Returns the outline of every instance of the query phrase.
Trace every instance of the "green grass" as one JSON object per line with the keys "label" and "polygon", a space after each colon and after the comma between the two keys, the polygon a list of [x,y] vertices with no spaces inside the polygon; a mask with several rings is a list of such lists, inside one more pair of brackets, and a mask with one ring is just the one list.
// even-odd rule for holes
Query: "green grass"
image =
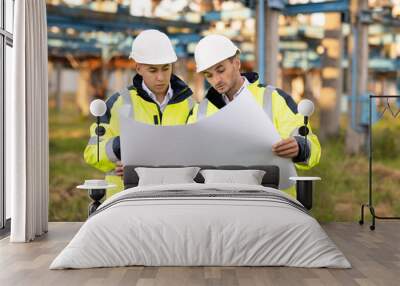
{"label": "green grass", "polygon": [[[87,217],[87,207],[90,201],[86,191],[74,188],[86,179],[103,177],[102,173],[87,165],[83,159],[83,152],[89,137],[89,129],[92,119],[81,117],[71,95],[66,95],[62,112],[58,113],[51,107],[49,112],[50,128],[50,221],[84,221]],[[345,131],[345,120],[343,120],[341,134],[336,138],[322,144],[322,155],[320,164],[310,171],[301,171],[298,175],[319,176],[323,179],[315,184],[314,201],[312,213],[319,221],[358,221],[361,204],[367,202],[368,196],[368,159],[365,155],[349,156],[344,154]],[[373,127],[374,143],[374,174],[373,182],[374,190],[374,204],[379,215],[393,215],[400,216],[400,159],[400,124],[388,119],[384,119]],[[318,134],[318,117],[313,117],[314,132]]]}
{"label": "green grass", "polygon": [[[368,179],[369,161],[367,155],[347,156],[344,151],[345,130],[346,123],[343,119],[340,135],[328,142],[321,143],[322,147],[322,153],[320,164],[308,172],[298,172],[303,175],[322,176],[322,181],[316,183],[315,188],[314,201],[312,213],[319,221],[358,221],[360,217],[360,205],[368,201]],[[373,190],[373,204],[378,215],[387,216],[400,216],[400,155],[400,136],[400,125],[398,120],[386,116],[373,126],[373,178],[372,182]],[[318,135],[318,129],[314,130]],[[368,213],[367,218],[371,218]]]}
{"label": "green grass", "polygon": [[81,117],[70,96],[64,96],[65,101],[61,112],[56,112],[54,108],[50,108],[49,114],[50,128],[49,142],[50,148],[50,198],[49,221],[84,221],[87,217],[87,207],[90,201],[85,190],[76,190],[76,186],[82,183],[86,179],[103,177],[102,173],[87,165],[83,159],[83,151],[88,141],[89,135],[89,129],[92,119]]}

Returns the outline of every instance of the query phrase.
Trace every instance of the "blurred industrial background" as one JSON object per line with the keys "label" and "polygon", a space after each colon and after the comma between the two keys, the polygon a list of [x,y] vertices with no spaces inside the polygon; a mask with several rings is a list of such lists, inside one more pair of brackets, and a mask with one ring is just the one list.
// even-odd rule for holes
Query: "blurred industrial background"
{"label": "blurred industrial background", "polygon": [[[95,98],[106,98],[130,83],[135,72],[134,63],[128,59],[133,38],[142,30],[152,28],[164,31],[171,37],[179,58],[174,67],[176,73],[186,81],[194,91],[197,100],[203,96],[205,88],[204,78],[195,72],[194,47],[202,36],[212,33],[225,34],[240,47],[244,71],[258,71],[264,83],[279,87],[291,94],[296,101],[307,97],[317,105],[317,114],[312,117],[313,131],[319,135],[322,146],[322,158],[319,166],[303,174],[321,176],[323,180],[316,185],[313,214],[321,221],[350,221],[358,219],[360,204],[366,202],[368,195],[368,172],[367,141],[369,118],[369,94],[382,95],[400,95],[400,0],[338,0],[334,1],[282,0],[258,0],[236,1],[206,0],[130,0],[108,1],[68,0],[47,0],[49,58],[50,132],[50,221],[86,220],[88,199],[86,192],[74,188],[85,179],[102,177],[101,173],[86,165],[82,154],[89,137],[89,126],[93,120],[89,113],[89,102]],[[373,180],[376,211],[381,215],[400,215],[400,114],[400,101],[382,99],[374,101],[372,110],[374,151]]]}

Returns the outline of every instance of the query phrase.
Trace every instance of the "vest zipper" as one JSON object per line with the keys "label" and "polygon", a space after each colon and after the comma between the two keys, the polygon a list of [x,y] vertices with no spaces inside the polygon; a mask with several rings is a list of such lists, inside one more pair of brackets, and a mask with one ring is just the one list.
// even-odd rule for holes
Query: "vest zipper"
{"label": "vest zipper", "polygon": [[[162,119],[163,115],[160,108],[158,104],[156,104],[158,108],[160,120],[160,125],[162,125]],[[188,87],[185,87],[184,89],[175,96],[176,97],[180,95],[188,90]],[[168,105],[170,105],[169,101],[166,106],[166,109]],[[172,97],[170,101],[173,99]]]}
{"label": "vest zipper", "polygon": [[[155,103],[158,109],[160,121],[159,124],[162,125],[163,112],[162,114],[160,107],[157,103]],[[189,88],[185,88],[178,94],[176,95],[178,96],[187,90]],[[166,106],[166,109],[168,105],[170,105],[169,101]],[[172,101],[172,98],[171,99]]]}
{"label": "vest zipper", "polygon": [[153,120],[154,120],[154,124],[157,125],[158,125],[158,119],[157,115],[154,115]]}
{"label": "vest zipper", "polygon": [[[162,125],[162,113],[160,108],[158,104],[156,104],[158,109],[160,121],[159,124]],[[156,119],[156,114],[155,117]],[[156,125],[158,125],[157,123]]]}

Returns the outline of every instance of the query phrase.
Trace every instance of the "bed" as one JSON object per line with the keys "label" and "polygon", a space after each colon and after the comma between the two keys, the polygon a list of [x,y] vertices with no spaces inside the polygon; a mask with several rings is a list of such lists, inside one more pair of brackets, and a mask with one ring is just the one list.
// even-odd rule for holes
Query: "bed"
{"label": "bed", "polygon": [[[94,214],[90,216],[72,240],[50,265],[50,269],[112,267],[136,265],[153,266],[272,266],[350,268],[350,263],[304,206],[299,202],[277,189],[279,182],[279,169],[274,166],[221,166],[217,169],[258,169],[266,172],[262,179],[262,185],[204,183],[202,176],[198,173],[194,183],[145,186],[138,186],[139,179],[134,166],[126,166],[124,170],[124,182],[127,189],[104,201]],[[200,168],[217,168],[209,165]]]}

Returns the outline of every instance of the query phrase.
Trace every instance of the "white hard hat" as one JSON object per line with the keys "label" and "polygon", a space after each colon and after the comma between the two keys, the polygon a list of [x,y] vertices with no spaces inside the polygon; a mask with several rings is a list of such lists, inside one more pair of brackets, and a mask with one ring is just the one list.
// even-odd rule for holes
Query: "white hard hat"
{"label": "white hard hat", "polygon": [[196,71],[201,72],[220,62],[233,56],[239,51],[240,51],[231,40],[226,37],[221,35],[213,34],[214,35],[209,35],[200,40],[195,49],[195,53],[194,53],[196,64]]}
{"label": "white hard hat", "polygon": [[154,29],[150,29],[141,32],[134,40],[132,44],[132,50],[129,58],[134,59],[137,63],[150,64],[166,64],[173,63],[177,61],[177,57],[171,42],[166,34]]}

